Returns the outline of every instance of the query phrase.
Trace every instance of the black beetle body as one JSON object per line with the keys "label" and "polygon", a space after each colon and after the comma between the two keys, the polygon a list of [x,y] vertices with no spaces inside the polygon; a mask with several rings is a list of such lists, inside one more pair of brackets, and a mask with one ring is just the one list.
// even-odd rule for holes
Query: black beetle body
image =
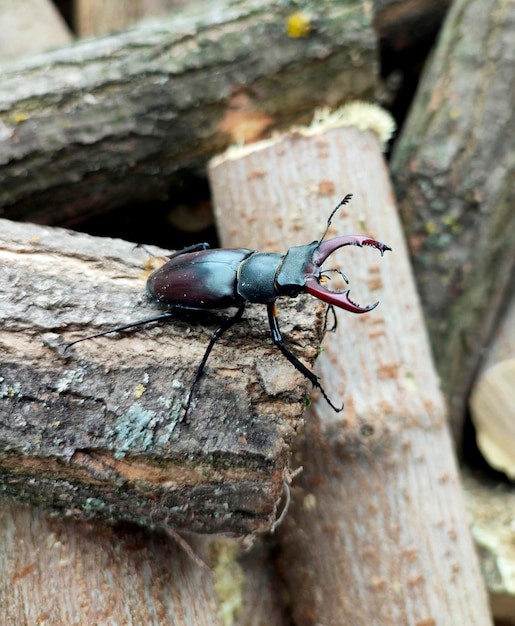
{"label": "black beetle body", "polygon": [[343,236],[324,241],[333,216],[340,206],[347,203],[352,196],[348,194],[333,210],[328,220],[326,229],[320,241],[289,248],[285,254],[260,252],[247,249],[209,249],[208,243],[198,244],[172,254],[164,265],[151,274],[147,282],[147,292],[152,299],[170,308],[166,312],[151,318],[116,327],[69,343],[67,347],[81,341],[155,321],[176,317],[174,311],[183,309],[198,311],[214,310],[237,307],[237,311],[232,317],[228,317],[213,334],[198,368],[187,398],[185,416],[188,412],[194,389],[201,375],[214,344],[225,331],[241,319],[247,303],[266,304],[270,328],[274,343],[292,364],[319,389],[326,400],[335,411],[341,411],[329,399],[315,374],[306,367],[284,344],[279,328],[275,300],[281,296],[295,297],[306,291],[329,304],[356,313],[365,313],[376,307],[378,303],[362,308],[350,299],[348,290],[341,292],[330,291],[325,288],[326,272],[321,269],[323,262],[338,248],[348,245],[370,245],[383,253],[392,248],[380,242],[361,236]]}
{"label": "black beetle body", "polygon": [[168,306],[193,310],[206,310],[222,309],[243,304],[244,297],[238,295],[235,286],[237,272],[242,262],[251,255],[252,251],[245,249],[204,249],[199,251],[173,254],[169,261],[151,275],[147,282],[147,293],[154,299]]}

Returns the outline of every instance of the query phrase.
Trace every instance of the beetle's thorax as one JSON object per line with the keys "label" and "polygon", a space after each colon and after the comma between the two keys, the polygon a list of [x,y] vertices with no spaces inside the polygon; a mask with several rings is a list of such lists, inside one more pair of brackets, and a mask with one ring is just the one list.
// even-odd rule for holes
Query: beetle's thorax
{"label": "beetle's thorax", "polygon": [[312,259],[314,251],[319,245],[318,240],[308,244],[290,248],[282,258],[275,277],[275,283],[278,294],[291,297],[295,297],[305,291],[306,275],[319,274],[319,268],[314,265]]}
{"label": "beetle's thorax", "polygon": [[306,275],[311,275],[318,270],[312,262],[313,252],[320,243],[316,242],[309,244],[290,248],[285,254],[254,252],[240,263],[238,268],[237,293],[250,303],[266,303],[271,302],[281,295],[295,297],[305,290],[305,283]]}

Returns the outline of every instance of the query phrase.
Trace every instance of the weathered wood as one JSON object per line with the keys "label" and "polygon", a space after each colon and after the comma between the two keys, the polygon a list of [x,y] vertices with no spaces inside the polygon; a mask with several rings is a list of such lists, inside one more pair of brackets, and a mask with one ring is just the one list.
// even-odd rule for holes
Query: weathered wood
{"label": "weathered wood", "polygon": [[49,516],[37,508],[5,503],[0,504],[0,623],[21,625],[45,622],[51,624],[141,624],[147,626],[168,626],[173,623],[188,626],[217,626],[230,623],[236,626],[283,626],[287,624],[281,605],[280,588],[271,562],[265,560],[264,546],[258,541],[242,556],[241,545],[235,540],[188,535],[187,540],[189,546],[166,533],[153,533],[127,525],[112,527],[68,521]]}
{"label": "weathered wood", "polygon": [[[187,423],[183,421],[184,401],[210,336],[221,318],[198,325],[183,321],[80,343],[65,352],[63,343],[96,331],[151,316],[161,311],[144,296],[146,271],[156,260],[126,241],[95,238],[58,229],[0,220],[0,450],[1,492],[21,500],[58,509],[68,516],[131,521],[154,527],[180,527],[191,531],[249,533],[266,530],[274,521],[291,444],[302,418],[308,384],[272,344],[264,306],[248,306],[243,321],[227,332],[213,350],[193,400]],[[285,302],[280,313],[283,332],[293,351],[312,366],[321,339],[324,308],[306,296]]]}
{"label": "weathered wood", "polygon": [[371,97],[377,88],[377,49],[370,18],[360,0],[344,3],[307,1],[301,6],[313,19],[306,37],[290,37],[286,22],[293,9],[275,1],[219,0],[214,10],[212,3],[187,8],[182,14],[145,23],[125,33],[87,41],[2,68],[0,89],[0,208],[3,217],[49,224],[72,225],[80,218],[112,207],[146,200],[167,198],[169,187],[178,170],[202,170],[208,158],[231,143],[253,141],[289,124],[309,120],[316,106],[336,104],[352,97]]}
{"label": "weathered wood", "polygon": [[[221,600],[216,591],[216,576],[190,558],[181,546],[160,534],[152,534],[133,527],[116,529],[49,518],[36,508],[4,503],[0,506],[0,620],[2,624],[26,625],[39,623],[99,625],[134,624],[161,626],[176,624],[187,626],[221,626],[224,622],[220,614]],[[191,540],[194,548],[199,550],[198,539]]]}
{"label": "weathered wood", "polygon": [[515,26],[515,4],[510,0],[456,0],[449,13],[436,50],[427,68],[409,117],[395,150],[392,165],[399,204],[414,262],[414,266],[439,371],[449,403],[456,437],[460,437],[467,394],[480,358],[506,295],[515,264],[515,197],[514,193],[515,163],[513,147],[515,143],[515,118],[513,104],[513,87],[515,80],[512,39]]}
{"label": "weathered wood", "polygon": [[[309,136],[294,133],[233,159],[217,160],[210,174],[225,245],[233,245],[246,232],[245,244],[267,249],[287,238],[297,244],[319,237],[331,208],[347,191],[355,194],[353,202],[335,215],[329,234],[368,234],[394,247],[382,260],[374,249],[344,248],[341,265],[334,256],[326,267],[340,267],[350,279],[351,294],[363,304],[380,300],[380,306],[368,315],[356,316],[340,312],[336,335],[328,334],[317,367],[329,395],[345,400],[345,412],[336,415],[316,393],[306,421],[305,434],[293,460],[304,469],[293,482],[291,508],[278,532],[283,579],[287,582],[295,624],[445,624],[491,624],[476,557],[467,524],[443,401],[438,385],[405,245],[382,157],[374,135],[351,128],[341,128]],[[268,223],[267,231],[252,225]]]}

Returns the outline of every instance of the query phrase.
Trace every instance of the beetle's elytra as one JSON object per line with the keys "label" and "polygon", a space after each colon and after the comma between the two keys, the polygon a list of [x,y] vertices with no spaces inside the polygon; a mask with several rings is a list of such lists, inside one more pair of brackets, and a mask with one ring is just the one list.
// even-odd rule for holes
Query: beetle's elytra
{"label": "beetle's elytra", "polygon": [[320,240],[308,244],[289,248],[285,254],[259,252],[243,248],[233,249],[210,249],[207,243],[194,245],[172,254],[164,265],[151,274],[147,282],[147,292],[152,299],[167,306],[169,310],[156,316],[106,330],[68,343],[67,348],[78,342],[152,322],[177,317],[178,311],[210,311],[234,307],[238,309],[233,316],[226,318],[212,336],[198,368],[185,404],[185,416],[189,409],[193,393],[213,346],[223,333],[241,319],[247,303],[266,304],[272,340],[292,365],[317,387],[331,407],[338,412],[344,408],[333,405],[318,379],[285,345],[279,328],[275,300],[281,296],[295,297],[305,291],[332,306],[339,307],[354,313],[366,313],[375,308],[378,303],[362,308],[350,299],[348,289],[342,292],[332,292],[323,286],[326,273],[332,270],[321,270],[322,263],[336,250],[346,245],[371,246],[383,253],[391,247],[378,241],[362,236],[342,236],[324,241],[333,216],[340,207],[350,201],[352,194],[347,194],[330,214],[324,234]]}

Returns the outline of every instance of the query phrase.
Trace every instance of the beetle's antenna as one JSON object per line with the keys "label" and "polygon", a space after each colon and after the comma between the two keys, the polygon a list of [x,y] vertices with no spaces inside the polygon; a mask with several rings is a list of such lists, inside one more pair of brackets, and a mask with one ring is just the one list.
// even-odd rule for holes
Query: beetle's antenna
{"label": "beetle's antenna", "polygon": [[341,206],[346,204],[349,203],[353,196],[353,194],[347,194],[336,206],[331,213],[328,219],[326,228],[323,235],[319,241],[322,242],[324,239],[329,229],[333,217],[337,211]]}

